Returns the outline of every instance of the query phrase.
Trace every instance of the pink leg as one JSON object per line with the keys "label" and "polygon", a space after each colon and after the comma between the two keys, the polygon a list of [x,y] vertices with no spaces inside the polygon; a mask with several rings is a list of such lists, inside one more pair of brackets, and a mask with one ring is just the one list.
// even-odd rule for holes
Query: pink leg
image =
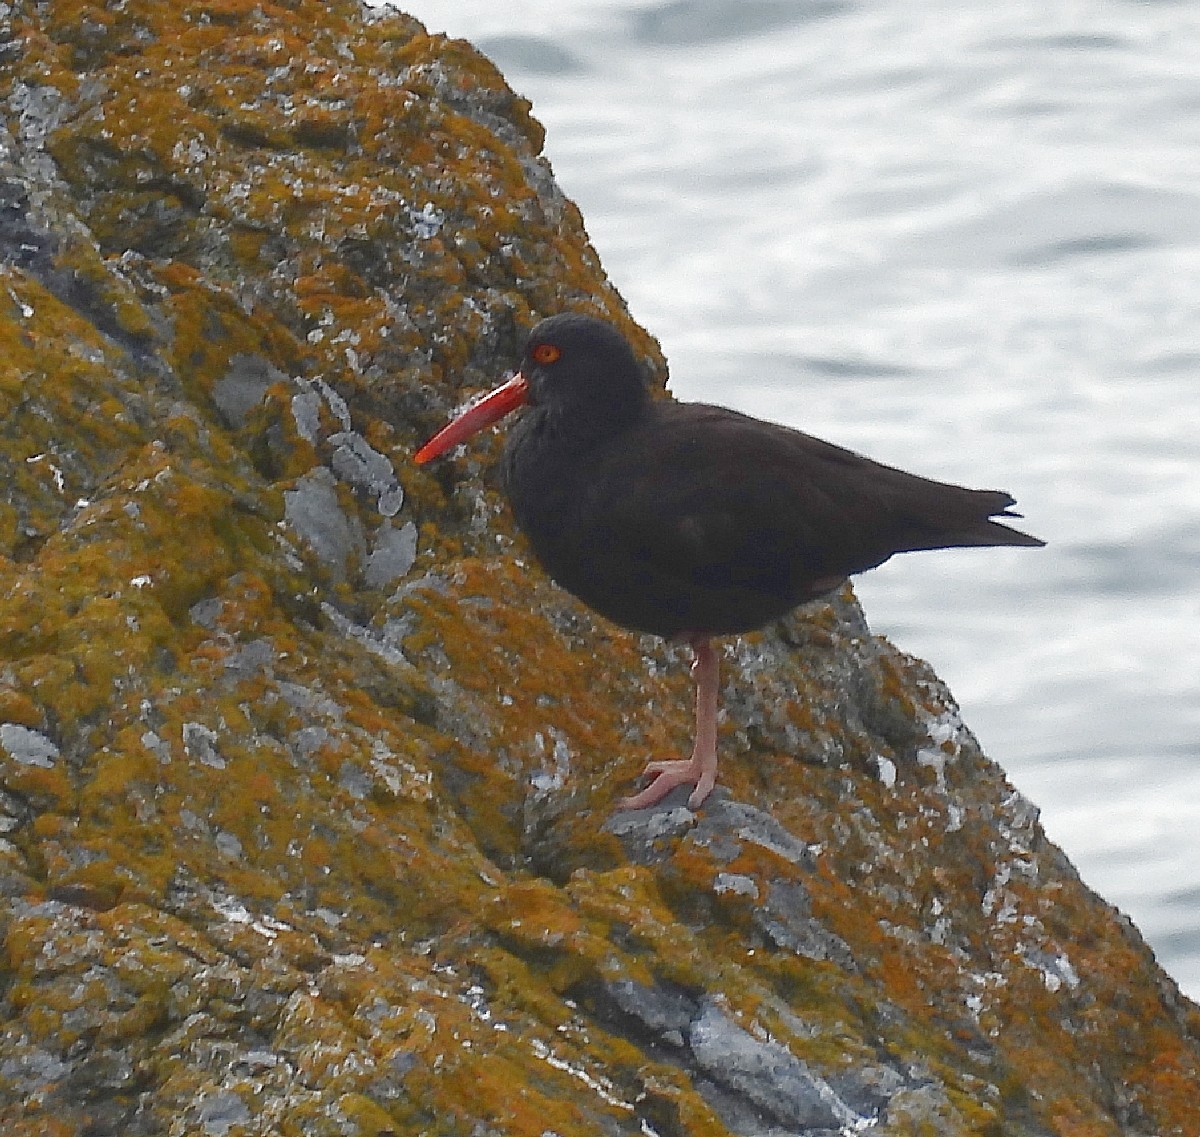
{"label": "pink leg", "polygon": [[695,655],[692,669],[696,687],[696,731],[693,752],[689,760],[657,761],[648,764],[643,773],[655,775],[651,784],[636,794],[621,800],[619,809],[640,809],[656,804],[678,785],[695,786],[687,802],[690,809],[697,809],[710,794],[715,785],[717,766],[716,740],[719,685],[719,658],[709,638],[699,637],[690,641]]}

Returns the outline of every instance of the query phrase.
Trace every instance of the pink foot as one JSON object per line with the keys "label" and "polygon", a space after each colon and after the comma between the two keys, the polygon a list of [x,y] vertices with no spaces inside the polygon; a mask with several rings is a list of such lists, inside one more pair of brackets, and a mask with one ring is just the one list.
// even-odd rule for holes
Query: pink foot
{"label": "pink foot", "polygon": [[640,809],[655,805],[677,786],[691,784],[694,788],[687,801],[689,809],[697,809],[711,793],[715,785],[717,769],[716,734],[719,665],[715,649],[707,638],[696,638],[691,641],[696,656],[692,668],[696,684],[696,729],[695,746],[689,760],[655,761],[648,764],[643,773],[655,776],[651,784],[639,792],[620,801],[619,809]]}
{"label": "pink foot", "polygon": [[617,806],[621,809],[640,809],[655,805],[678,785],[694,785],[693,791],[689,796],[687,804],[690,809],[697,809],[709,795],[715,786],[716,770],[715,764],[708,768],[694,756],[689,760],[657,761],[649,763],[643,773],[656,776],[651,784],[636,794],[621,799]]}

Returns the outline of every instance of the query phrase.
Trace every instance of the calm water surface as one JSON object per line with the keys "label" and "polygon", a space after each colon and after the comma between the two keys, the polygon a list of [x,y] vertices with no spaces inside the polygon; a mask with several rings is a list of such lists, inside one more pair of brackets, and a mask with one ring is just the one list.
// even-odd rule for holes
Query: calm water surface
{"label": "calm water surface", "polygon": [[668,353],[677,396],[723,403],[809,431],[929,476],[1011,490],[1047,549],[949,552],[900,558],[856,583],[874,629],[932,663],[953,688],[984,747],[1042,809],[1044,824],[1096,889],[1134,917],[1163,962],[1194,998],[1200,987],[1200,7],[1185,3],[896,0],[531,0],[406,0],[400,5],[436,30],[472,39],[492,56],[548,129],[547,153],[566,192],[579,203],[609,274]]}

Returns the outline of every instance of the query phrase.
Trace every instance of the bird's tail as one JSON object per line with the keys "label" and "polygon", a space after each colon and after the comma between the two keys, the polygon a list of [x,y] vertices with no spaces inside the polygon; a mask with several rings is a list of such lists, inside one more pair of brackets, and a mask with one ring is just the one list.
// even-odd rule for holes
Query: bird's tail
{"label": "bird's tail", "polygon": [[902,551],[916,551],[958,547],[987,547],[1004,546],[1043,547],[1046,541],[993,519],[997,517],[1018,518],[1023,516],[1010,508],[1016,500],[1002,491],[962,490],[959,508],[952,511],[956,516],[947,516],[951,511],[945,509],[945,500],[937,523],[914,526]]}

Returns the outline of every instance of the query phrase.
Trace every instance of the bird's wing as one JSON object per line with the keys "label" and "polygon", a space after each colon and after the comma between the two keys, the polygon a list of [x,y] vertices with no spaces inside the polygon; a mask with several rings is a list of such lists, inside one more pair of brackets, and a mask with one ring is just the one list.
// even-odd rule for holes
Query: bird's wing
{"label": "bird's wing", "polygon": [[699,404],[659,403],[631,437],[625,436],[611,463],[600,463],[585,493],[585,511],[599,544],[608,533],[658,572],[697,584],[730,585],[767,590],[787,589],[798,581],[837,578],[876,566],[895,552],[960,544],[1021,543],[1004,536],[1015,532],[986,519],[1004,510],[1013,500],[999,491],[969,490],[899,471],[803,433],[723,409]]}
{"label": "bird's wing", "polygon": [[[591,540],[602,546],[609,539],[659,572],[692,584],[780,591],[801,576],[817,578],[846,571],[839,563],[837,534],[848,524],[847,505],[856,507],[860,524],[876,521],[886,506],[848,500],[837,471],[862,461],[846,450],[721,409],[692,404],[664,404],[670,429],[661,429],[650,419],[632,438],[625,436],[612,462],[594,467],[579,511],[592,528]],[[812,442],[816,448],[811,456],[798,439]]]}

